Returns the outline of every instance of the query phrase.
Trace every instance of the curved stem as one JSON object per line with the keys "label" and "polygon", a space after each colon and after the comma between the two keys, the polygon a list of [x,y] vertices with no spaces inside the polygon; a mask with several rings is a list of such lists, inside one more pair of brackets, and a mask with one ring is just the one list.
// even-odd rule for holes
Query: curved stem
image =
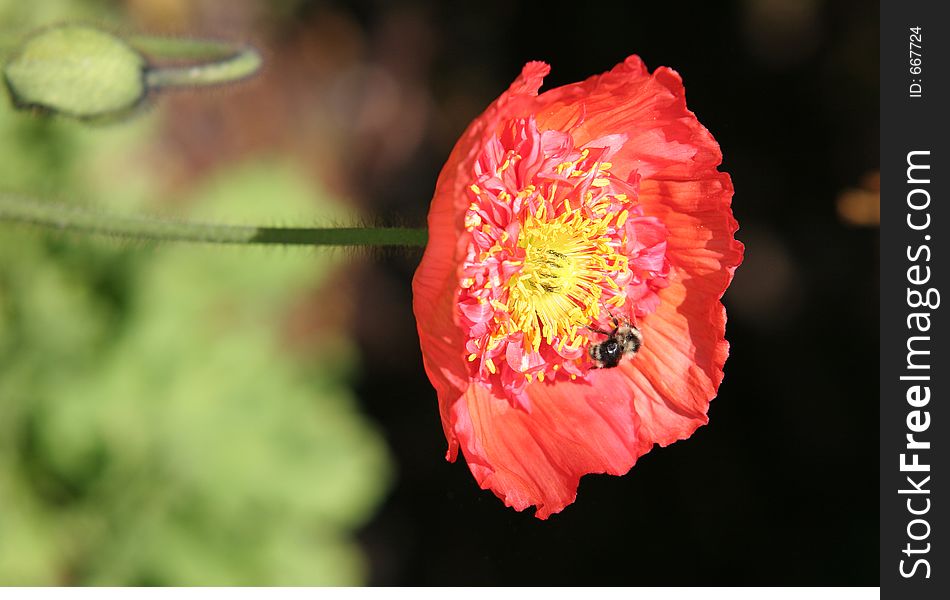
{"label": "curved stem", "polygon": [[178,66],[154,67],[147,68],[145,76],[147,86],[152,89],[211,85],[235,82],[254,75],[262,64],[262,58],[257,50],[249,46],[243,46],[233,51],[233,53],[209,62],[198,64]]}
{"label": "curved stem", "polygon": [[219,60],[233,55],[237,53],[239,46],[232,43],[214,40],[173,37],[162,37],[147,35],[136,34],[125,37],[130,46],[142,53],[156,58],[176,60]]}
{"label": "curved stem", "polygon": [[148,68],[146,72],[146,84],[151,88],[176,87],[219,84],[237,81],[253,75],[262,65],[262,57],[254,47],[210,40],[171,38],[137,35],[128,38],[129,44],[144,54],[163,59],[199,61],[199,64],[180,65]]}
{"label": "curved stem", "polygon": [[48,229],[129,239],[159,241],[164,242],[171,241],[235,245],[370,246],[425,246],[427,239],[426,229],[382,228],[289,228],[222,225],[112,214],[91,209],[37,201],[19,196],[0,193],[0,221],[24,223]]}

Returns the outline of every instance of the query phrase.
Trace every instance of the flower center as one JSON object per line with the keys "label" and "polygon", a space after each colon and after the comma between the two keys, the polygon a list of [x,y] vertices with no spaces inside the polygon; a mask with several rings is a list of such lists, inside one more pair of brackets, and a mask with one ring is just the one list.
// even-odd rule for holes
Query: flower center
{"label": "flower center", "polygon": [[618,254],[611,243],[610,226],[616,215],[593,219],[586,218],[580,209],[569,210],[569,204],[565,199],[564,212],[550,220],[545,219],[546,207],[542,205],[537,215],[529,215],[525,220],[517,246],[525,251],[521,269],[513,275],[507,285],[509,295],[508,308],[514,330],[523,332],[527,346],[538,352],[543,341],[551,346],[557,338],[561,349],[567,344],[576,349],[583,341],[577,335],[578,329],[597,321],[600,316],[602,284],[618,289],[611,276],[626,268],[626,259]]}
{"label": "flower center", "polygon": [[464,216],[467,247],[459,278],[458,303],[461,325],[467,332],[466,350],[474,377],[503,390],[510,401],[526,406],[525,386],[535,380],[585,377],[593,366],[587,351],[590,344],[604,341],[601,332],[615,327],[610,316],[632,320],[649,312],[652,290],[664,286],[666,231],[655,219],[644,217],[637,203],[636,174],[623,181],[613,176],[608,158],[623,143],[619,135],[577,149],[570,134],[556,131],[540,132],[532,119],[510,121],[506,130],[490,141],[476,162],[469,194],[470,205]]}

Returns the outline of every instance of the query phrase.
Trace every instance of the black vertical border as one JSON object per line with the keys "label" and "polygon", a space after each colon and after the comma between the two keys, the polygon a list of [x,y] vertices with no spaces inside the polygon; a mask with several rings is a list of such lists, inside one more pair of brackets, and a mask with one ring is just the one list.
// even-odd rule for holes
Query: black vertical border
{"label": "black vertical border", "polygon": [[[950,99],[948,81],[950,77],[950,25],[945,4],[939,0],[881,0],[881,316],[881,381],[880,578],[882,598],[915,599],[945,598],[950,569],[947,532],[947,457],[950,450],[950,412],[945,408],[950,399],[950,362],[946,303],[950,303],[948,246],[950,235]],[[931,449],[919,451],[920,462],[930,464],[929,473],[900,472],[900,454],[907,454],[908,414],[916,409],[907,402],[908,387],[917,383],[930,386],[930,403],[918,409],[929,411],[930,425],[925,432],[915,434],[918,441],[931,441]],[[932,198],[928,208],[914,215],[917,225],[925,221],[924,212],[928,212],[932,223],[927,230],[915,231],[908,226],[907,195],[913,188],[925,188]],[[907,154],[919,150],[929,150],[930,184],[907,184]],[[933,286],[942,294],[938,309],[910,309],[907,297],[908,287],[922,291]],[[929,349],[919,340],[915,348],[930,350],[931,354],[917,357],[918,364],[927,359],[931,370],[907,370],[908,338],[913,335],[930,335]],[[929,511],[920,517],[930,525],[927,539],[916,541],[908,537],[907,526],[916,516],[909,513],[907,499],[913,498],[911,507],[921,511],[929,497]],[[922,73],[910,73],[910,27],[922,28]],[[930,266],[932,279],[919,287],[908,283],[908,268],[915,264]],[[932,323],[929,332],[921,333],[907,324],[909,313],[929,311]],[[900,562],[903,558],[905,571],[910,572],[919,557],[929,562],[930,578],[925,578],[923,564],[910,579],[900,575]],[[906,476],[911,475],[928,494],[901,494],[912,487]],[[901,381],[902,374],[930,374],[931,381]],[[922,87],[920,98],[912,98],[910,86],[917,78]],[[929,553],[905,554],[908,542],[912,548],[923,549],[929,543]],[[920,536],[928,529],[919,522],[912,527],[914,534]],[[931,249],[930,262],[925,261],[927,252],[919,250],[924,244]],[[923,486],[918,482],[929,474],[930,480]],[[915,192],[913,200],[922,200],[924,195]],[[916,262],[908,256],[918,254]]]}

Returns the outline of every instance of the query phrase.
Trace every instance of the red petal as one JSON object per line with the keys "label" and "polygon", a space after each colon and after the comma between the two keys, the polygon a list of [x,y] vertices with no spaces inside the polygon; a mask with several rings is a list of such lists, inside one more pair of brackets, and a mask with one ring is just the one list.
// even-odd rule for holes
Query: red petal
{"label": "red petal", "polygon": [[723,376],[722,368],[729,351],[724,337],[725,312],[720,300],[742,258],[743,246],[733,238],[737,225],[731,214],[732,186],[728,175],[715,170],[722,160],[718,144],[686,106],[684,88],[677,72],[662,67],[650,75],[638,57],[631,57],[608,73],[539,95],[539,127],[570,130],[579,146],[609,133],[625,132],[629,139],[612,159],[615,173],[624,178],[635,169],[641,176],[639,198],[645,216],[658,218],[668,229],[668,256],[674,270],[668,287],[659,291],[660,306],[640,323],[646,342],[635,360],[623,362],[618,370],[626,375],[626,388],[632,389],[641,424],[638,432],[640,455],[657,443],[664,445],[689,436],[697,427],[707,422],[706,412]]}
{"label": "red petal", "polygon": [[608,134],[622,132],[629,136],[620,152],[611,158],[616,176],[624,178],[635,168],[643,178],[654,177],[689,180],[697,171],[713,168],[722,161],[718,145],[709,133],[686,107],[685,95],[681,79],[675,71],[662,67],[650,75],[640,59],[634,55],[604,75],[592,77],[585,81],[546,92],[536,99],[539,106],[538,124],[541,129],[569,129],[579,147]]}
{"label": "red petal", "polygon": [[460,402],[455,404],[456,430],[471,471],[482,488],[489,489],[518,511],[536,504],[538,518],[545,519],[574,501],[580,477],[588,473],[624,474],[632,467],[638,455],[636,436],[638,421],[630,395],[621,385],[615,388],[576,382],[559,382],[553,385],[537,383],[528,386],[532,409],[530,413],[514,407],[504,398],[495,397],[481,385],[473,384]]}
{"label": "red petal", "polygon": [[447,456],[448,460],[455,460],[458,444],[451,425],[453,418],[449,409],[468,386],[464,344],[461,330],[455,325],[454,308],[458,283],[457,268],[461,251],[458,232],[463,231],[464,211],[468,204],[464,190],[469,181],[474,160],[487,138],[493,134],[501,121],[522,112],[534,101],[543,78],[549,71],[549,66],[540,62],[529,62],[511,86],[470,125],[455,146],[439,177],[428,217],[429,240],[422,260],[413,280],[413,305],[426,371],[438,394],[443,427],[449,445]]}
{"label": "red petal", "polygon": [[638,435],[642,453],[648,451],[654,442],[664,446],[687,437],[707,420],[706,413],[723,377],[723,366],[728,354],[728,344],[724,338],[726,315],[720,300],[742,258],[743,246],[733,238],[737,226],[730,209],[732,186],[728,174],[712,172],[700,181],[641,181],[640,200],[645,214],[659,218],[668,229],[668,256],[673,269],[669,287],[659,290],[660,304],[656,311],[646,316],[640,324],[645,343],[635,359],[621,364],[620,369],[628,377],[641,423]]}

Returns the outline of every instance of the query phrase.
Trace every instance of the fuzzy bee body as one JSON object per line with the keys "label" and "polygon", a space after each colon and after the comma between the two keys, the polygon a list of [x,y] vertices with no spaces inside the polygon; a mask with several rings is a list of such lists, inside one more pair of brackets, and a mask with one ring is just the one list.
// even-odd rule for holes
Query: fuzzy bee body
{"label": "fuzzy bee body", "polygon": [[591,344],[589,348],[589,354],[598,368],[613,368],[619,365],[622,358],[636,354],[640,348],[643,340],[640,330],[625,320],[615,321],[615,328],[610,332],[593,329],[593,331],[608,336],[606,340],[597,344]]}

